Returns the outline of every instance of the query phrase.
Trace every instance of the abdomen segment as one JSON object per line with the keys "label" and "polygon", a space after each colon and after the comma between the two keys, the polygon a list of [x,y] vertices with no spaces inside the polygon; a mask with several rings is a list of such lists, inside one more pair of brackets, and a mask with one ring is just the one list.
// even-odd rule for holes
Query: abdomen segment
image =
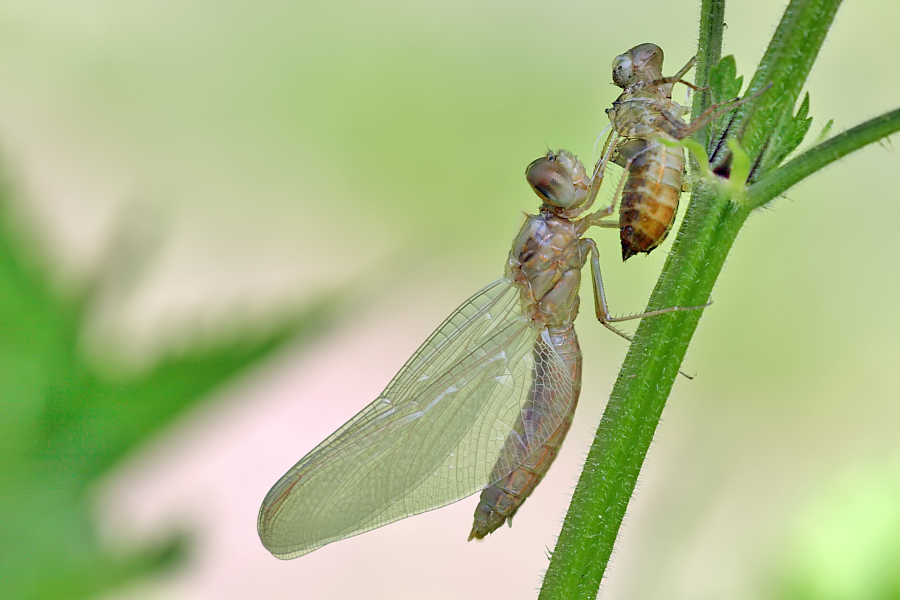
{"label": "abdomen segment", "polygon": [[684,164],[683,149],[666,146],[654,140],[647,140],[642,148],[631,157],[621,200],[619,226],[623,261],[638,253],[651,251],[664,241],[674,222],[682,187]]}
{"label": "abdomen segment", "polygon": [[[529,400],[504,445],[504,455],[521,455],[521,448],[527,446],[528,432],[540,429],[540,423],[556,407],[564,407],[566,414],[557,428],[545,443],[536,449],[516,468],[483,490],[475,514],[469,540],[483,538],[511,518],[543,478],[556,456],[571,425],[581,388],[581,356],[574,328],[570,325],[562,328],[548,328],[549,339],[553,348],[548,349],[544,336],[538,338],[534,351],[534,376]],[[553,351],[562,359],[565,372],[547,367],[555,362],[546,360],[546,353]],[[502,455],[495,468],[510,464]]]}

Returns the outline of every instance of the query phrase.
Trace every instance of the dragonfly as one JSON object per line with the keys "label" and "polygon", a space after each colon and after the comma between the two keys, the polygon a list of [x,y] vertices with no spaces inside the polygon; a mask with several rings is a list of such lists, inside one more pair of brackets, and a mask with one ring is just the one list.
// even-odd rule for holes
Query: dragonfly
{"label": "dragonfly", "polygon": [[715,104],[689,124],[682,118],[689,110],[671,99],[675,83],[681,83],[694,90],[700,89],[682,78],[694,65],[696,57],[692,57],[674,76],[662,77],[663,50],[655,44],[645,42],[614,58],[612,65],[612,82],[623,90],[621,94],[606,111],[613,129],[604,147],[604,158],[625,169],[617,224],[602,223],[619,228],[623,261],[638,253],[649,253],[664,241],[673,225],[684,184],[685,165],[684,149],[677,144],[720,115],[723,110],[732,110],[748,99],[735,99]]}
{"label": "dragonfly", "polygon": [[268,492],[258,515],[258,532],[263,545],[279,559],[296,558],[328,544],[449,504],[482,490],[469,539],[481,539],[511,519],[549,469],[569,429],[581,390],[582,358],[574,327],[583,268],[590,260],[596,315],[601,324],[626,337],[613,323],[709,306],[671,307],[623,317],[611,317],[601,279],[598,246],[584,233],[614,211],[612,205],[588,214],[603,180],[599,161],[590,177],[581,162],[569,152],[558,150],[533,161],[526,170],[526,180],[542,202],[538,214],[529,215],[513,242],[503,275],[466,300],[427,339],[373,402],[297,462]]}

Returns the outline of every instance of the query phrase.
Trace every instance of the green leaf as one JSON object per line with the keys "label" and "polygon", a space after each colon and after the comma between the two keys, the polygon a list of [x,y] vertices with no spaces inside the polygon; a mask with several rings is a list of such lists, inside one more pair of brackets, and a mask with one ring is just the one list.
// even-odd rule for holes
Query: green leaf
{"label": "green leaf", "polygon": [[[783,122],[785,112],[793,112],[794,107],[837,11],[841,0],[791,0],[748,87],[746,95],[762,94],[756,101],[746,103],[737,109],[728,134],[737,136],[742,146],[749,154],[754,165],[760,163],[764,151],[772,142],[771,138]],[[727,171],[731,154],[721,145],[711,157],[714,170],[722,174]],[[766,172],[756,167],[753,174],[754,179],[762,176]]]}
{"label": "green leaf", "polygon": [[822,128],[820,132],[816,137],[811,143],[810,148],[817,146],[826,140],[833,126],[834,121],[831,118]]}
{"label": "green leaf", "polygon": [[[166,358],[146,376],[130,381],[109,381],[80,360],[74,365],[71,382],[51,388],[47,401],[45,456],[54,464],[54,469],[67,469],[87,480],[107,468],[153,431],[176,419],[185,409],[211,393],[230,379],[291,342],[307,338],[332,320],[336,303],[332,298],[327,298],[273,326],[264,335],[249,327],[238,329],[237,333],[227,339],[209,342],[203,347]],[[79,391],[76,396],[70,395],[73,390]]]}
{"label": "green leaf", "polygon": [[[77,293],[60,291],[54,283],[52,263],[32,244],[28,226],[13,213],[13,191],[0,180],[0,547],[7,550],[0,573],[0,598],[92,598],[175,561],[182,555],[185,542],[176,531],[157,548],[139,548],[126,555],[106,549],[95,536],[88,491],[92,480],[143,441],[220,387],[289,344],[308,338],[332,321],[339,305],[336,297],[326,297],[263,325],[248,323],[222,324],[230,333],[204,339],[197,335],[189,350],[168,355],[147,373],[129,378],[105,375],[111,371],[84,356],[80,342],[101,278],[96,278]],[[130,262],[106,273],[132,276],[137,271]]]}
{"label": "green leaf", "polygon": [[801,144],[812,123],[812,117],[808,117],[809,103],[809,94],[806,93],[803,101],[795,116],[789,110],[783,114],[781,121],[770,139],[770,145],[765,149],[757,166],[756,172],[765,173],[780,165],[783,160]]}
{"label": "green leaf", "polygon": [[[734,57],[730,55],[723,58],[711,71],[709,85],[713,102],[717,104],[729,101],[738,97],[743,84],[743,76],[738,76]],[[710,124],[709,131],[710,144],[707,149],[711,154],[719,143],[727,125],[731,118],[731,112],[718,117]]]}
{"label": "green leaf", "polygon": [[733,55],[728,55],[721,60],[711,73],[710,82],[710,87],[713,93],[713,99],[717,103],[732,99],[738,97],[743,84],[743,76],[737,76],[736,62]]}
{"label": "green leaf", "polygon": [[782,194],[789,188],[818,170],[867,145],[878,141],[900,131],[900,108],[865,122],[806,151],[779,168],[769,173],[749,187],[747,191],[747,201],[751,207],[759,207]]}

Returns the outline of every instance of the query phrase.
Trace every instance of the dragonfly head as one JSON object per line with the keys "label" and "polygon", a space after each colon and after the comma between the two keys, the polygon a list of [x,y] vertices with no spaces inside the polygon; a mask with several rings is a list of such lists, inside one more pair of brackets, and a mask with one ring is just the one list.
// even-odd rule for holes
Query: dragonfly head
{"label": "dragonfly head", "polygon": [[646,43],[634,47],[625,53],[616,57],[612,64],[612,76],[614,84],[624,89],[639,83],[649,83],[662,77],[663,50],[658,46],[651,43]]}
{"label": "dragonfly head", "polygon": [[545,156],[534,161],[526,168],[526,180],[545,205],[558,209],[569,210],[576,209],[587,200],[590,183],[582,163],[572,154],[561,149],[558,153],[550,152]]}

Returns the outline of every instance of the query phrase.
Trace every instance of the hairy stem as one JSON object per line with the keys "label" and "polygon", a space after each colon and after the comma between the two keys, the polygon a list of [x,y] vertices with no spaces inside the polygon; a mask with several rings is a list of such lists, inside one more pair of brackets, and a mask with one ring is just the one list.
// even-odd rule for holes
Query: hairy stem
{"label": "hairy stem", "polygon": [[[688,311],[662,315],[642,320],[620,372],[580,478],[546,574],[540,598],[546,600],[594,599],[610,558],[618,532],[655,430],[702,311]],[[894,130],[894,119],[888,114],[886,123],[863,129],[853,140],[824,144],[789,163],[779,178],[768,180],[764,172],[755,173],[760,187],[752,187],[754,201],[733,202],[721,192],[722,187],[699,182],[694,190],[688,212],[648,304],[648,309],[705,304],[739,231],[753,208],[817,169],[863,144],[859,141]],[[769,90],[740,107],[726,132],[743,146],[756,165],[791,112],[839,5],[839,0],[792,0],[751,83],[749,93]],[[697,83],[703,83],[720,54],[724,7],[723,0],[703,0]],[[730,153],[723,137],[715,161],[730,164]],[[698,111],[710,100],[701,96]]]}
{"label": "hairy stem", "polygon": [[781,167],[773,171],[748,188],[747,193],[747,203],[753,208],[760,206],[783,193],[789,188],[809,175],[854,151],[888,136],[900,130],[900,107],[890,112],[870,120],[824,142],[798,156]]}
{"label": "hairy stem", "polygon": [[[708,88],[711,70],[719,63],[721,56],[725,9],[725,0],[712,0],[702,4],[698,43],[697,62],[695,66],[695,84],[701,88],[694,98],[692,109],[692,119],[695,119],[710,107],[712,103],[712,95]],[[696,136],[697,141],[705,148],[708,142],[707,136],[708,130],[704,127]]]}
{"label": "hairy stem", "polygon": [[[761,162],[766,149],[773,137],[779,133],[785,114],[791,112],[804,85],[826,35],[832,24],[841,0],[791,0],[748,87],[745,95],[762,94],[757,101],[746,103],[737,110],[728,129],[729,136],[737,137],[755,164]],[[710,157],[714,167],[720,167],[730,160],[730,153],[723,142]]]}

